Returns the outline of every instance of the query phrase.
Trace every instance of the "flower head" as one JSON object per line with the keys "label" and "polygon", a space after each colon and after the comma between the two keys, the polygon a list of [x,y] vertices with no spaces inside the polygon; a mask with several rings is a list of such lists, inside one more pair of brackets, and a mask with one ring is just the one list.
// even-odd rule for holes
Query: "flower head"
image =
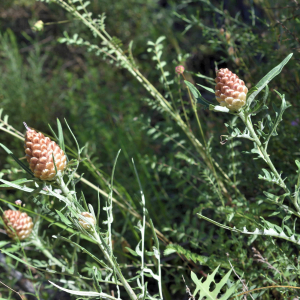
{"label": "flower head", "polygon": [[26,158],[30,166],[31,171],[34,173],[34,176],[42,180],[53,180],[56,174],[55,165],[57,170],[63,172],[66,167],[66,156],[63,151],[55,142],[50,140],[50,138],[46,137],[41,133],[31,129],[24,123],[27,130],[25,137],[25,142],[24,149],[25,147]]}
{"label": "flower head", "polygon": [[229,69],[225,68],[226,69],[221,69],[217,71],[217,76],[215,79],[216,84],[215,89],[215,93],[217,101],[219,102],[221,106],[225,106],[229,109],[234,111],[238,110],[246,104],[246,95],[249,89],[245,85],[244,81],[240,80],[238,76],[230,71]]}
{"label": "flower head", "polygon": [[6,226],[6,231],[9,237],[13,239],[19,238],[19,240],[23,240],[29,237],[32,231],[34,225],[32,221],[32,218],[27,215],[27,213],[18,211],[10,210],[6,210],[3,215],[3,219]]}
{"label": "flower head", "polygon": [[15,201],[15,204],[19,206],[21,206],[22,202],[22,201],[18,199],[18,200]]}
{"label": "flower head", "polygon": [[184,70],[185,70],[184,66],[180,65],[175,67],[175,72],[178,74],[183,74]]}

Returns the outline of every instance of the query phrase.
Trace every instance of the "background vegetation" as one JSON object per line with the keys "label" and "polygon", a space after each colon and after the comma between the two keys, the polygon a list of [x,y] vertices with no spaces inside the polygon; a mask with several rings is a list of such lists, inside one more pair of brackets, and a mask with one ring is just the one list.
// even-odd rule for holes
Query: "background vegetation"
{"label": "background vegetation", "polygon": [[[48,125],[55,126],[56,120],[66,118],[84,151],[85,160],[79,170],[87,180],[109,193],[107,185],[118,149],[122,149],[115,172],[115,198],[128,209],[115,205],[114,210],[113,241],[115,253],[128,276],[135,275],[137,260],[125,247],[134,248],[139,239],[134,226],[138,220],[128,211],[133,210],[141,214],[139,203],[139,190],[131,161],[134,157],[146,199],[146,206],[155,226],[163,235],[161,247],[165,254],[162,258],[163,270],[163,291],[165,299],[188,299],[181,274],[191,289],[190,271],[205,277],[219,265],[221,277],[231,268],[229,259],[238,275],[243,277],[249,289],[270,285],[299,285],[299,248],[287,242],[266,237],[244,236],[226,231],[196,217],[196,212],[201,212],[213,219],[228,226],[245,226],[248,215],[258,221],[262,218],[275,223],[280,221],[274,213],[275,206],[265,201],[263,190],[273,193],[280,193],[279,188],[259,180],[257,175],[265,164],[244,152],[251,150],[251,141],[233,140],[224,145],[220,144],[220,136],[227,133],[224,123],[228,123],[233,116],[206,110],[200,105],[198,112],[206,139],[211,141],[212,155],[233,182],[224,204],[217,196],[216,183],[184,133],[169,116],[148,103],[149,94],[127,71],[111,64],[109,57],[101,57],[85,48],[57,42],[65,30],[71,36],[76,33],[85,40],[98,44],[92,33],[70,14],[57,5],[29,0],[4,1],[0,5],[0,106],[9,117],[9,124],[24,133],[23,121],[34,128],[51,135]],[[122,1],[92,0],[89,8],[95,16],[105,13],[106,31],[127,49],[132,40],[132,55],[136,64],[147,79],[163,94],[168,93],[147,44],[164,35],[162,60],[166,61],[165,70],[169,72],[168,80],[175,82],[170,85],[178,99],[181,90],[192,131],[201,139],[185,85],[174,70],[179,63],[185,66],[187,80],[208,86],[211,82],[207,78],[215,78],[215,67],[227,67],[238,75],[250,88],[290,53],[294,53],[292,60],[270,84],[272,100],[279,106],[279,99],[273,89],[284,93],[291,105],[280,125],[279,135],[274,137],[269,147],[270,156],[283,174],[296,181],[295,159],[299,159],[300,89],[299,67],[300,5],[296,0],[211,1],[131,0]],[[18,291],[28,291],[22,281],[31,281],[27,267],[0,253],[0,281]],[[48,236],[48,245],[56,256],[67,261],[72,262],[72,247],[66,244],[53,248],[50,236],[61,233],[61,229],[44,222],[40,231]],[[49,274],[36,272],[33,283],[40,287],[40,299],[67,299],[72,297],[52,289],[47,282]],[[28,209],[40,211],[48,201],[43,199],[42,207],[16,190],[1,187],[0,197],[12,203],[17,199],[22,199]],[[4,151],[0,151],[0,174],[4,180],[15,180],[21,176],[17,166]],[[292,299],[298,295],[297,290],[272,288],[251,296],[258,299]],[[19,157],[24,157],[23,142],[0,130],[1,141]],[[97,203],[97,193],[84,184],[78,183],[89,203]],[[88,274],[89,257],[82,254],[78,260],[78,269]],[[28,259],[46,260],[42,254],[28,247]],[[17,297],[5,286],[0,286],[0,296],[5,299]],[[36,32],[31,28],[39,19],[45,23],[44,31]],[[66,145],[75,148],[72,138],[66,131]],[[238,186],[248,202],[242,201],[233,186]],[[213,101],[214,96],[202,89],[202,96]],[[83,245],[93,253],[93,245],[83,241]],[[62,203],[53,203],[50,208],[62,208]],[[58,279],[66,275],[51,275],[52,282]],[[9,239],[1,230],[0,240]],[[3,210],[7,208],[7,203],[1,203]],[[20,273],[20,277],[13,276],[16,270]],[[150,265],[156,262],[149,258]],[[149,238],[148,247],[153,243]]]}

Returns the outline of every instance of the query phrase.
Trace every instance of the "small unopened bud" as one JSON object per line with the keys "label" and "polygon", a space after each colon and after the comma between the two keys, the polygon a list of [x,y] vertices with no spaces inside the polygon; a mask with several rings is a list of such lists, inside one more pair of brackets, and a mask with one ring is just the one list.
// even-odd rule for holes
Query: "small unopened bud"
{"label": "small unopened bud", "polygon": [[175,68],[175,72],[178,74],[183,74],[184,70],[185,70],[184,66],[180,65],[176,67]]}
{"label": "small unopened bud", "polygon": [[62,193],[61,189],[54,189],[54,192],[58,194],[61,194]]}
{"label": "small unopened bud", "polygon": [[226,37],[226,41],[229,42],[231,37],[231,34],[228,32],[226,32],[225,37]]}
{"label": "small unopened bud", "polygon": [[236,57],[234,60],[234,62],[237,63],[235,64],[239,66],[240,64],[240,58]]}
{"label": "small unopened bud", "polygon": [[217,101],[219,102],[221,106],[225,106],[229,109],[234,111],[238,110],[246,104],[246,95],[249,89],[245,85],[244,81],[240,80],[238,76],[230,71],[229,69],[225,68],[226,69],[221,69],[217,71],[217,76],[215,79],[216,84],[215,89],[215,93]]}
{"label": "small unopened bud", "polygon": [[228,49],[228,53],[231,57],[234,53],[235,52],[233,47],[229,47]]}
{"label": "small unopened bud", "polygon": [[219,31],[222,36],[224,33],[224,28],[220,28],[220,29]]}
{"label": "small unopened bud", "polygon": [[[92,214],[88,212],[82,212],[81,215],[88,219],[92,225],[95,225],[96,223],[96,221]],[[86,230],[90,230],[92,227],[89,223],[82,218],[79,217],[79,222],[82,227]]]}
{"label": "small unopened bud", "polygon": [[44,22],[41,20],[38,21],[33,25],[32,30],[36,32],[39,31],[43,31],[44,27]]}
{"label": "small unopened bud", "polygon": [[21,206],[22,202],[21,200],[16,200],[15,203],[16,205]]}
{"label": "small unopened bud", "polygon": [[19,240],[23,240],[30,236],[31,233],[34,225],[32,221],[32,218],[27,215],[27,213],[23,212],[10,210],[6,210],[3,215],[3,219],[6,226],[5,230],[10,238],[14,239],[19,238]]}

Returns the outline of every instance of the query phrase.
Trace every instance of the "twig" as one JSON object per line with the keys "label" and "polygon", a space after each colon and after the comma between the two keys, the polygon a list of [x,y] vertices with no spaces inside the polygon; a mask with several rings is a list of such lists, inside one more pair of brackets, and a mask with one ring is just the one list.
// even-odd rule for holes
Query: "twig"
{"label": "twig", "polygon": [[[236,272],[229,259],[228,260],[230,265],[234,273],[238,278],[242,284],[243,286],[243,292],[247,292],[248,290],[248,288],[245,282],[245,280],[242,280]],[[247,296],[246,293],[243,297],[244,300],[247,300]],[[254,300],[253,296],[250,294],[248,295]]]}
{"label": "twig", "polygon": [[195,298],[190,291],[189,287],[187,286],[185,281],[184,276],[182,276],[184,283],[186,287],[186,293],[189,295],[189,300],[190,300],[190,299],[195,300]]}
{"label": "twig", "polygon": [[258,257],[257,258],[253,260],[259,262],[266,264],[267,265],[269,269],[275,270],[277,273],[281,274],[286,281],[287,282],[289,282],[282,272],[281,272],[275,267],[268,262],[267,258],[264,258],[258,250],[254,247],[252,247],[252,251],[254,252],[254,257]]}

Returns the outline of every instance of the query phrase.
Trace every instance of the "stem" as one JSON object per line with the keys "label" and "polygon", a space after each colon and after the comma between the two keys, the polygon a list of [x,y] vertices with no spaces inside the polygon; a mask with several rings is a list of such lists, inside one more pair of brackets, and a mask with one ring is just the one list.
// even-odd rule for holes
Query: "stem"
{"label": "stem", "polygon": [[174,100],[173,95],[171,91],[166,77],[165,76],[163,68],[161,64],[161,62],[157,55],[156,46],[156,44],[154,50],[156,55],[160,70],[162,74],[163,79],[165,83],[165,87],[166,86],[171,99],[174,107],[174,111],[176,112],[176,105]]}
{"label": "stem", "polygon": [[[221,201],[223,206],[225,206],[225,205],[221,189],[220,181],[216,172],[214,165],[212,161],[212,158],[208,150],[206,140],[204,136],[203,130],[202,127],[197,111],[197,104],[195,103],[190,91],[189,87],[187,85],[187,88],[189,96],[193,110],[197,120],[198,125],[203,141],[205,147],[205,151],[208,158],[210,162],[212,168],[211,169],[216,179],[218,187],[218,195]],[[186,79],[183,73],[182,74],[182,75],[185,81]],[[231,203],[231,198],[229,198],[229,199]]]}
{"label": "stem", "polygon": [[[132,300],[138,300],[138,299],[131,287],[126,280],[123,275],[119,267],[112,254],[111,255],[111,251],[105,243],[101,239],[99,235],[95,230],[93,235],[99,247],[103,253],[105,257],[109,263],[110,267],[115,270],[116,273],[123,285]],[[62,174],[58,174],[56,181],[63,193],[70,202],[70,207],[71,205],[74,209],[75,208],[74,203],[74,199],[72,196],[70,191],[64,182]]]}
{"label": "stem", "polygon": [[186,122],[186,123],[191,131],[191,128],[186,112],[183,101],[181,92],[180,81],[180,76],[178,73],[178,77],[179,93],[181,103],[185,118]]}
{"label": "stem", "polygon": [[145,245],[145,232],[146,214],[147,212],[145,206],[145,197],[142,188],[141,184],[136,167],[135,166],[133,158],[132,160],[133,164],[135,173],[137,178],[140,190],[141,197],[141,201],[143,212],[143,222],[141,232],[142,253],[141,258],[141,275],[142,283],[143,295],[145,295],[145,286],[144,273],[145,263],[144,259]]}
{"label": "stem", "polygon": [[[232,158],[233,175],[233,181],[235,186],[236,184],[236,174],[235,159],[235,152],[233,147],[233,145],[234,147],[233,140],[231,140],[231,144]],[[236,199],[237,197],[237,192],[236,194]]]}
{"label": "stem", "polygon": [[64,270],[66,270],[71,274],[72,274],[71,270],[70,270],[63,264],[57,259],[46,249],[44,247],[40,240],[36,235],[32,241],[32,242],[38,249],[42,251],[42,253],[54,263],[60,267]]}
{"label": "stem", "polygon": [[[202,125],[201,124],[198,116],[196,104],[195,104],[189,88],[187,85],[187,88],[188,92],[192,107],[194,111],[197,121],[200,131],[200,132],[202,136],[203,142],[205,146],[206,149],[207,147],[207,146],[206,142],[202,128]],[[182,75],[184,79],[185,81],[186,79],[183,73],[182,74]]]}
{"label": "stem", "polygon": [[127,281],[124,277],[119,266],[118,266],[117,262],[114,261],[113,256],[111,256],[107,248],[102,241],[99,235],[95,231],[93,236],[94,236],[96,240],[99,247],[103,253],[109,264],[111,268],[115,269],[115,271],[117,275],[122,283],[125,289],[132,300],[138,300],[138,298]]}
{"label": "stem", "polygon": [[62,174],[59,171],[57,175],[56,181],[62,191],[62,192],[65,196],[70,202],[71,203],[66,203],[66,204],[71,206],[74,207],[74,200],[75,200],[72,195],[70,191],[64,181],[63,178]]}
{"label": "stem", "polygon": [[[282,187],[285,191],[287,193],[290,195],[291,193],[284,182],[273,164],[270,158],[262,144],[257,135],[254,129],[253,125],[251,121],[251,117],[250,115],[246,115],[243,111],[238,114],[246,126],[250,133],[263,157],[263,158],[270,168],[277,179],[279,183],[280,187]],[[300,212],[300,208],[295,198],[293,198],[289,197],[289,198],[295,207],[298,213]]]}

